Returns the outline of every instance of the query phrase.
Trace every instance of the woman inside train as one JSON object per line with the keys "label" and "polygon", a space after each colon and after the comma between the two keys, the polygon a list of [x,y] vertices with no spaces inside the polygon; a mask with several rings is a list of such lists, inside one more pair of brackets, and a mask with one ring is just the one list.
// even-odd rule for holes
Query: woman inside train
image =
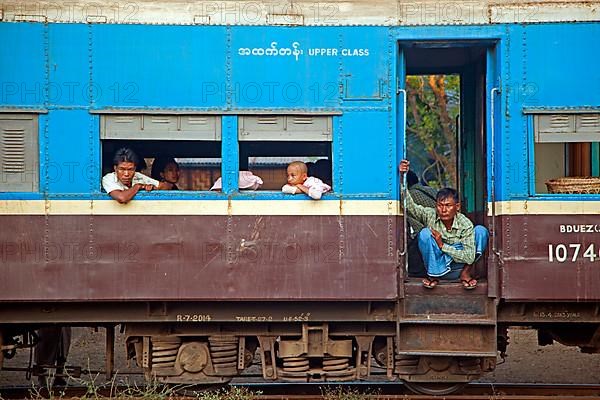
{"label": "woman inside train", "polygon": [[152,166],[151,177],[164,184],[164,190],[179,190],[177,185],[180,175],[180,169],[178,164],[173,157],[169,157],[159,156],[154,159]]}

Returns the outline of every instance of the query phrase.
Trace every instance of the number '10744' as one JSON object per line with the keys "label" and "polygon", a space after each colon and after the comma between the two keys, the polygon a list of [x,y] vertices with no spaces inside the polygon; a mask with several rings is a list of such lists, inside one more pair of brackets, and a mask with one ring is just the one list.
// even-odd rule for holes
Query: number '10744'
{"label": "number '10744'", "polygon": [[588,260],[592,262],[600,260],[600,256],[596,250],[595,244],[589,244],[586,248],[584,244],[577,243],[573,243],[569,244],[548,244],[548,258],[549,262],[557,262],[561,263],[568,262],[575,262],[579,259]]}

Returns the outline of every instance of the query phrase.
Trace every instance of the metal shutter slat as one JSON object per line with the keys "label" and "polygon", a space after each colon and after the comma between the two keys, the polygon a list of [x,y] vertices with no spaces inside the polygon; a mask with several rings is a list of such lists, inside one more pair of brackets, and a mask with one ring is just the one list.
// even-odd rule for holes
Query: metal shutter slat
{"label": "metal shutter slat", "polygon": [[0,117],[0,165],[2,169],[2,178],[0,181],[0,191],[5,192],[17,191],[24,192],[29,192],[36,191],[39,185],[37,168],[38,162],[37,137],[37,116],[18,114],[5,114]]}

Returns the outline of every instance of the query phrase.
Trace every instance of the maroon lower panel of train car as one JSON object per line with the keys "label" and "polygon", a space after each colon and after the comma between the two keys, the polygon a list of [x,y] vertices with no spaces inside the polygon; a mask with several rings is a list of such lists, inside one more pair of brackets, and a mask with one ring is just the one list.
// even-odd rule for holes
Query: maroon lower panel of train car
{"label": "maroon lower panel of train car", "polygon": [[522,215],[518,216],[503,216],[498,226],[499,232],[504,232],[497,242],[502,258],[500,277],[502,298],[509,300],[554,300],[579,301],[600,300],[600,217],[596,215]]}
{"label": "maroon lower panel of train car", "polygon": [[277,299],[311,300],[344,299],[352,300],[393,299],[397,294],[396,258],[397,248],[396,217],[387,216],[78,216],[2,216],[0,233],[2,273],[0,281],[0,300],[118,300],[122,299],[153,300],[184,299],[262,300]]}

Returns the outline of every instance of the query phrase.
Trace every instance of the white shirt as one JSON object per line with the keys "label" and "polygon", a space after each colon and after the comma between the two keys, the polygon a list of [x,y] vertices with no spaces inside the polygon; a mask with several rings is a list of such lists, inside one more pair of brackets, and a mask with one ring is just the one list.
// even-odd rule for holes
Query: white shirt
{"label": "white shirt", "polygon": [[[105,191],[109,193],[115,190],[125,190],[130,189],[118,180],[115,172],[112,172],[105,175],[102,179],[102,186]],[[154,179],[144,175],[136,171],[132,180],[132,186],[136,184],[151,184],[156,187],[158,187],[159,183],[158,181]]]}
{"label": "white shirt", "polygon": [[[323,182],[319,178],[313,177],[309,177],[304,181],[303,185],[309,189],[308,195],[313,199],[317,200],[321,198],[323,193],[330,191],[331,187]],[[282,188],[282,192],[288,194],[294,194],[302,192],[297,187],[286,184]]]}

